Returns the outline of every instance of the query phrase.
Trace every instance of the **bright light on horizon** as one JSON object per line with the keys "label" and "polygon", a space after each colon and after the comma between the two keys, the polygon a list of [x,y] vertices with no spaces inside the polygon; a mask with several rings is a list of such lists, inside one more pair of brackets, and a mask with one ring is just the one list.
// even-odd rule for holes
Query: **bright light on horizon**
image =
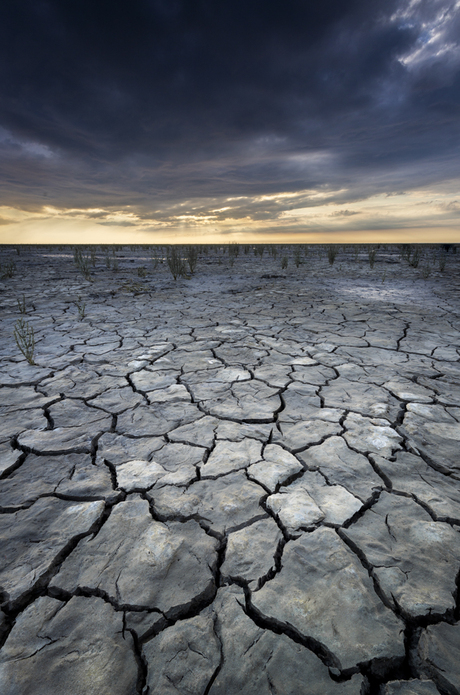
{"label": "bright light on horizon", "polygon": [[380,193],[356,200],[346,189],[328,190],[306,190],[293,193],[215,198],[168,202],[152,211],[135,205],[118,208],[97,206],[62,208],[48,204],[39,209],[27,210],[10,206],[0,207],[0,244],[41,243],[64,244],[87,243],[144,244],[153,243],[227,243],[233,241],[252,243],[329,243],[398,243],[418,241],[428,243],[460,241],[460,196],[455,195],[460,182],[452,181],[448,186],[409,190],[396,194]]}

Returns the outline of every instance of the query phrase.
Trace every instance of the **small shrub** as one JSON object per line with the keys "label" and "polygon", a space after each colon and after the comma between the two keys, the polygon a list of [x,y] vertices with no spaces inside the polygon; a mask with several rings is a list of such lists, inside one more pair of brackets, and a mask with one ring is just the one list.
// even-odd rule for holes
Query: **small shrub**
{"label": "small shrub", "polygon": [[403,244],[399,246],[400,250],[400,255],[402,259],[406,261],[412,267],[417,268],[419,264],[422,255],[420,247],[410,244]]}
{"label": "small shrub", "polygon": [[194,273],[196,268],[198,257],[198,248],[193,245],[189,245],[186,249],[187,262],[189,266],[190,272],[192,274]]}
{"label": "small shrub", "polygon": [[423,279],[427,279],[430,275],[431,271],[429,265],[427,264],[421,268],[421,274]]}
{"label": "small shrub", "polygon": [[133,292],[133,294],[139,294],[146,291],[146,286],[140,283],[132,282],[133,281],[128,281],[123,284],[121,289],[125,290],[129,292]]}
{"label": "small shrub", "polygon": [[186,268],[184,263],[181,257],[179,247],[173,246],[168,249],[167,258],[167,262],[169,269],[172,274],[175,281],[176,281],[178,277],[186,277]]}
{"label": "small shrub", "polygon": [[23,319],[18,319],[14,329],[14,335],[17,346],[30,365],[35,365],[34,359],[35,339],[33,327]]}
{"label": "small shrub", "polygon": [[377,251],[377,247],[373,246],[370,246],[368,250],[368,254],[369,262],[371,269],[374,267]]}
{"label": "small shrub", "polygon": [[137,273],[140,278],[144,278],[147,276],[147,272],[145,266],[144,268],[143,266],[138,268]]}
{"label": "small shrub", "polygon": [[16,266],[14,262],[10,261],[11,262],[6,263],[3,269],[2,278],[12,278],[16,269]]}
{"label": "small shrub", "polygon": [[334,245],[328,245],[327,250],[327,254],[330,267],[331,266],[333,265],[338,252],[338,247]]}
{"label": "small shrub", "polygon": [[90,271],[90,257],[86,255],[82,252],[81,248],[77,247],[74,250],[74,261],[77,268],[82,274],[86,280],[91,281],[92,279]]}
{"label": "small shrub", "polygon": [[421,257],[421,251],[420,247],[416,246],[413,250],[412,254],[409,258],[408,261],[410,266],[416,268],[417,268],[419,264]]}
{"label": "small shrub", "polygon": [[406,260],[408,263],[412,253],[412,245],[410,244],[402,244],[400,245],[399,246],[400,256],[402,260]]}
{"label": "small shrub", "polygon": [[288,258],[285,254],[285,256],[283,256],[281,263],[281,267],[282,269],[286,269],[288,266]]}

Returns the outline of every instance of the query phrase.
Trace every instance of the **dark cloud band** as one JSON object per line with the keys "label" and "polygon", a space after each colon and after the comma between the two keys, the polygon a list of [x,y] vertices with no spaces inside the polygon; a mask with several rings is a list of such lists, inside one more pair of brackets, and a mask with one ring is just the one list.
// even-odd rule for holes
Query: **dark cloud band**
{"label": "dark cloud band", "polygon": [[284,0],[131,0],[127,3],[104,0],[5,0],[0,7],[0,125],[4,129],[0,141],[2,198],[17,205],[39,205],[46,199],[63,206],[86,203],[155,205],[155,201],[179,198],[295,191],[321,186],[351,187],[366,194],[373,179],[377,191],[393,170],[399,187],[419,185],[431,177],[458,176],[460,85],[459,13],[453,0],[408,1],[396,0]]}

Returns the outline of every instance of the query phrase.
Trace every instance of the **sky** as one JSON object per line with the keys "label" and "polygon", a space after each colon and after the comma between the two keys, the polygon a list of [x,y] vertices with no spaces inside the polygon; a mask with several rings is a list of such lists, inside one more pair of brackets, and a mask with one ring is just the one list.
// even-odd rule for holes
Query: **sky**
{"label": "sky", "polygon": [[460,0],[134,0],[2,0],[0,7],[0,243],[275,243],[460,242]]}

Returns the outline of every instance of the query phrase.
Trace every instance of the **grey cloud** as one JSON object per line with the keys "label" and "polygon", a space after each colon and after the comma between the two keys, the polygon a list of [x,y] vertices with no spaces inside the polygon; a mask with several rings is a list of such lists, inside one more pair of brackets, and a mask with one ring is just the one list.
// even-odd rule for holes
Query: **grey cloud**
{"label": "grey cloud", "polygon": [[357,211],[348,210],[345,210],[341,211],[337,211],[333,213],[332,212],[332,216],[339,217],[347,217],[356,215],[357,214],[361,214]]}
{"label": "grey cloud", "polygon": [[[154,219],[168,219],[167,206],[182,200],[282,193],[325,188],[333,199],[351,203],[378,192],[397,194],[404,190],[460,176],[460,106],[460,16],[453,0],[359,0],[307,3],[301,0],[224,0],[216,4],[201,0],[133,0],[129,3],[87,0],[72,4],[61,0],[5,0],[0,9],[0,197],[9,204],[36,211],[44,204],[66,208],[120,208],[129,204],[139,214],[163,206]],[[235,219],[270,220],[289,207],[289,201],[262,203],[253,200],[230,207]],[[114,224],[101,213],[89,214],[101,224]],[[306,198],[305,206],[319,204]],[[226,215],[217,212],[217,222]]]}

